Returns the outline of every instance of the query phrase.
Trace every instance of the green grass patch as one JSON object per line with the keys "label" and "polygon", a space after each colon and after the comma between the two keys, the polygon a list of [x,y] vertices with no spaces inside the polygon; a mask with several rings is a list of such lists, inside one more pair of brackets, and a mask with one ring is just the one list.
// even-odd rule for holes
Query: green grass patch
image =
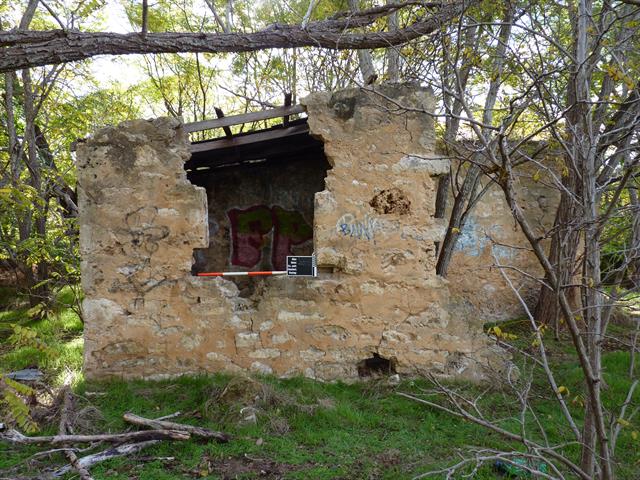
{"label": "green grass patch", "polygon": [[[282,380],[268,377],[253,380],[218,375],[214,376],[188,377],[156,382],[143,381],[81,382],[75,391],[102,412],[102,418],[93,421],[90,428],[102,431],[121,431],[129,427],[122,421],[122,413],[129,411],[151,418],[181,411],[185,415],[175,420],[229,432],[234,437],[229,444],[202,443],[196,440],[178,443],[164,442],[141,453],[141,457],[150,460],[132,462],[130,458],[115,459],[91,469],[96,478],[128,479],[185,478],[282,478],[310,479],[409,478],[424,471],[430,465],[448,463],[455,448],[474,444],[482,432],[473,425],[458,421],[399,396],[383,381],[351,385],[340,383],[327,384],[301,378]],[[244,423],[242,411],[249,399],[256,411],[257,424]],[[8,468],[16,464],[22,457],[0,455],[0,468]],[[417,392],[422,383],[406,382],[398,389]],[[499,447],[501,439],[482,434],[484,443]],[[489,468],[476,478],[494,478]]]}
{"label": "green grass patch", "polygon": [[[56,293],[44,316],[34,317],[27,306],[10,310],[0,310],[0,372],[19,370],[25,368],[39,368],[47,374],[47,380],[54,386],[60,385],[69,374],[77,376],[82,367],[82,336],[83,324],[75,308],[74,291],[69,287],[65,287]],[[34,331],[35,337],[33,341],[21,341],[15,337],[15,325]],[[21,299],[15,299],[8,304],[25,304]]]}
{"label": "green grass patch", "polygon": [[[81,322],[71,307],[73,298],[63,290],[55,313],[37,321],[28,317],[25,309],[0,313],[0,324],[16,323],[34,328],[54,354],[49,356],[34,347],[11,348],[0,340],[2,371],[37,366],[44,369],[51,384],[58,385],[71,381],[79,400],[75,433],[120,432],[132,427],[121,418],[128,411],[150,418],[183,412],[175,421],[226,431],[233,436],[228,444],[207,443],[195,439],[185,442],[163,442],[132,457],[114,459],[91,468],[95,479],[264,478],[309,479],[408,479],[432,469],[447,467],[477,447],[519,451],[522,446],[507,442],[495,433],[397,395],[398,390],[422,396],[433,387],[427,380],[417,379],[390,386],[385,378],[354,384],[318,382],[303,378],[244,377],[225,375],[185,377],[160,381],[133,381],[85,382],[80,374],[82,359]],[[535,439],[555,444],[571,440],[570,431],[540,369],[534,369],[530,400],[536,415],[525,414],[527,431]],[[446,385],[469,398],[481,396],[477,406],[502,427],[518,432],[520,406],[506,384],[495,382],[490,386],[450,381]],[[545,340],[557,381],[567,389],[566,399],[572,414],[579,424],[583,414],[583,376],[567,338],[553,339],[548,331]],[[606,406],[615,412],[620,409],[631,383],[628,377],[630,354],[613,348],[603,356],[605,388],[602,395]],[[36,475],[65,462],[61,455],[39,460],[26,469],[23,462],[40,449],[0,445],[0,476]],[[624,427],[617,446],[618,479],[637,479],[640,422],[636,419]],[[517,337],[509,341],[533,355],[535,351],[532,332],[522,319],[498,325],[505,332]],[[526,356],[516,358],[523,379],[528,377],[534,365]],[[499,477],[489,465],[477,470],[473,479],[487,480]],[[55,421],[42,424],[42,433],[55,433]],[[580,451],[570,444],[562,451],[576,459]],[[615,325],[615,336],[628,334],[628,327]],[[633,407],[640,404],[640,390],[633,398]],[[254,413],[257,422],[246,421]]]}
{"label": "green grass patch", "polygon": [[[79,382],[75,392],[84,399],[79,407],[94,406],[101,412],[101,416],[80,420],[80,431],[123,431],[129,427],[122,419],[123,413],[130,411],[149,418],[160,417],[177,411],[184,412],[175,421],[226,431],[234,437],[229,444],[206,443],[196,440],[185,442],[163,442],[138,454],[135,460],[124,458],[111,460],[92,468],[96,479],[253,478],[328,479],[394,479],[409,478],[431,469],[450,465],[475,446],[503,449],[520,448],[477,426],[398,396],[397,391],[421,394],[431,387],[426,380],[406,381],[396,387],[389,386],[384,379],[356,384],[322,383],[303,378],[281,379],[266,377],[251,379],[221,375],[150,381]],[[505,389],[486,391],[486,387],[451,381],[450,386],[463,395],[485,394],[479,405],[490,418],[502,419],[499,424],[517,431],[518,407]],[[549,391],[542,384],[534,387],[533,404],[538,418],[552,443],[570,439],[563,418]],[[629,364],[629,356],[622,352],[609,352],[604,358],[607,374],[606,403],[613,408],[623,403],[628,385],[622,378]],[[640,456],[632,432],[639,427],[635,424],[625,427],[618,444],[619,478],[634,480]],[[572,392],[580,390],[581,376],[574,362],[559,366],[559,376]],[[35,451],[31,449],[3,453],[0,445],[0,468],[11,468]],[[249,405],[256,411],[257,424],[245,423],[243,408]],[[489,467],[483,467],[473,479],[496,479],[498,475]],[[570,408],[577,420],[581,419],[581,405],[570,402]],[[527,424],[535,438],[533,417]],[[577,455],[577,448],[568,447],[564,452]],[[61,457],[54,457],[54,462],[65,463]]]}

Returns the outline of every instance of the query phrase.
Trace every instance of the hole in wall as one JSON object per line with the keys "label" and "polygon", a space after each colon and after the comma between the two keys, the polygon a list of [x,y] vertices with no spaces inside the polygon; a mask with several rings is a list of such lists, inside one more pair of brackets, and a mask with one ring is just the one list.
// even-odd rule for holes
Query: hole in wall
{"label": "hole in wall", "polygon": [[[324,154],[323,142],[309,135],[306,118],[267,129],[195,144],[198,150],[185,165],[189,179],[193,184],[205,188],[207,193],[208,211],[209,247],[194,250],[193,272],[256,271],[286,270],[286,255],[311,255],[313,251],[314,195],[325,188],[325,177],[330,166]],[[227,277],[237,284],[243,297],[251,296],[261,282],[255,277]]]}
{"label": "hole in wall", "polygon": [[377,214],[394,214],[405,215],[410,213],[410,207],[411,203],[404,192],[396,187],[391,187],[393,188],[383,190],[375,195],[370,202],[370,205]]}
{"label": "hole in wall", "polygon": [[388,359],[381,356],[377,353],[372,353],[372,357],[361,360],[358,364],[357,367],[359,377],[369,377],[379,375],[391,375],[396,373],[395,366],[395,359]]}

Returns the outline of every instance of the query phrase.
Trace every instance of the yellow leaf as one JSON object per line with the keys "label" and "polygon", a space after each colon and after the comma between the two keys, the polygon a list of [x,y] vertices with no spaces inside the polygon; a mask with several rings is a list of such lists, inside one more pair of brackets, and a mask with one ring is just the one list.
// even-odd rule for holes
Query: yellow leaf
{"label": "yellow leaf", "polygon": [[637,431],[633,431],[632,430],[631,435],[634,440],[637,440],[638,438],[638,433]]}
{"label": "yellow leaf", "polygon": [[452,230],[452,232],[456,234],[460,233],[460,229],[456,227],[453,227]]}
{"label": "yellow leaf", "polygon": [[567,387],[563,386],[559,386],[557,389],[557,393],[561,395],[567,395],[569,394],[569,390]]}
{"label": "yellow leaf", "polygon": [[618,419],[617,422],[619,424],[623,427],[627,427],[630,426],[630,422],[624,419]]}
{"label": "yellow leaf", "polygon": [[537,170],[534,174],[532,178],[535,183],[539,182],[541,175],[539,170]]}

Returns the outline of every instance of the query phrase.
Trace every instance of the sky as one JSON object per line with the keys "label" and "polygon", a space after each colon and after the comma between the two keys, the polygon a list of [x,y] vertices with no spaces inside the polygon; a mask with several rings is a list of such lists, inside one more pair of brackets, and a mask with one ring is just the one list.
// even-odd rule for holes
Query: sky
{"label": "sky", "polygon": [[[132,56],[124,56],[120,57],[110,56],[102,56],[93,59],[92,65],[92,69],[97,79],[108,84],[116,83],[125,88],[129,87],[144,80],[145,76],[141,69],[135,65],[136,59]],[[105,31],[120,33],[127,33],[133,31],[125,12],[123,5],[118,0],[107,0],[105,8],[103,10],[105,25]]]}
{"label": "sky", "polygon": [[[124,55],[122,56],[101,56],[92,58],[92,70],[95,76],[105,87],[116,84],[121,88],[127,88],[149,79],[142,66],[144,63],[141,55]],[[104,24],[101,30],[117,33],[129,33],[133,31],[121,1],[117,0],[107,0],[103,10]],[[231,57],[227,56],[214,57],[221,76],[227,77],[227,84],[233,85],[233,79],[230,74],[231,62]],[[146,108],[145,115],[152,116],[159,113]],[[219,91],[217,96],[224,98],[229,96],[225,91]],[[206,8],[203,3],[202,8]]]}

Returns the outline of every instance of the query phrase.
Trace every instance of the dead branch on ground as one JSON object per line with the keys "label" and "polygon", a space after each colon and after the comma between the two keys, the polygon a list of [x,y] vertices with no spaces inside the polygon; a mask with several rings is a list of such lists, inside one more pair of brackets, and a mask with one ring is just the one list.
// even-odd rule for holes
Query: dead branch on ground
{"label": "dead branch on ground", "polygon": [[[117,446],[104,451],[82,457],[77,462],[77,467],[82,468],[87,470],[98,463],[114,458],[122,456],[127,456],[136,453],[145,448],[159,443],[159,440],[148,440],[143,442],[133,443],[129,443]],[[50,475],[54,478],[58,478],[63,476],[72,471],[73,467],[70,465],[66,465],[55,471]]]}
{"label": "dead branch on ground", "polygon": [[170,431],[183,431],[198,437],[215,440],[219,443],[225,443],[229,441],[230,437],[228,434],[221,432],[211,430],[206,428],[183,424],[157,419],[158,420],[149,419],[130,413],[125,413],[122,418],[127,422],[136,425],[151,428],[157,431],[167,430]]}
{"label": "dead branch on ground", "polygon": [[0,439],[14,444],[25,445],[40,445],[45,444],[54,445],[64,445],[80,443],[105,442],[120,444],[131,442],[154,440],[188,440],[191,436],[188,432],[176,430],[153,430],[116,434],[78,435],[68,435],[36,436],[32,437],[24,435],[13,428],[0,433]]}
{"label": "dead branch on ground", "polygon": [[[145,448],[159,443],[163,440],[187,440],[194,436],[223,443],[229,442],[230,438],[228,434],[201,427],[167,421],[167,419],[180,416],[180,411],[155,419],[149,419],[127,412],[123,417],[125,421],[132,424],[149,428],[149,430],[108,434],[75,434],[74,429],[78,415],[75,411],[75,396],[68,386],[64,386],[56,397],[55,408],[59,413],[58,434],[47,436],[27,436],[18,431],[0,423],[0,440],[16,445],[44,445],[54,447],[33,456],[45,456],[54,453],[63,453],[69,463],[54,470],[48,470],[44,477],[40,475],[36,478],[58,478],[71,473],[77,473],[81,480],[94,480],[89,470],[92,466],[112,458],[131,455]],[[98,452],[94,451],[102,442],[117,444]],[[78,449],[72,445],[84,443],[91,445],[83,449]],[[82,456],[82,452],[93,451],[95,452]],[[15,476],[11,478],[33,478]]]}
{"label": "dead branch on ground", "polygon": [[[65,386],[62,391],[63,401],[60,415],[59,428],[59,435],[63,436],[73,432],[70,426],[70,416],[72,415],[73,405],[73,397],[69,387]],[[64,453],[71,465],[78,473],[81,479],[82,480],[94,480],[90,473],[86,468],[79,464],[79,459],[73,450],[65,449]]]}

